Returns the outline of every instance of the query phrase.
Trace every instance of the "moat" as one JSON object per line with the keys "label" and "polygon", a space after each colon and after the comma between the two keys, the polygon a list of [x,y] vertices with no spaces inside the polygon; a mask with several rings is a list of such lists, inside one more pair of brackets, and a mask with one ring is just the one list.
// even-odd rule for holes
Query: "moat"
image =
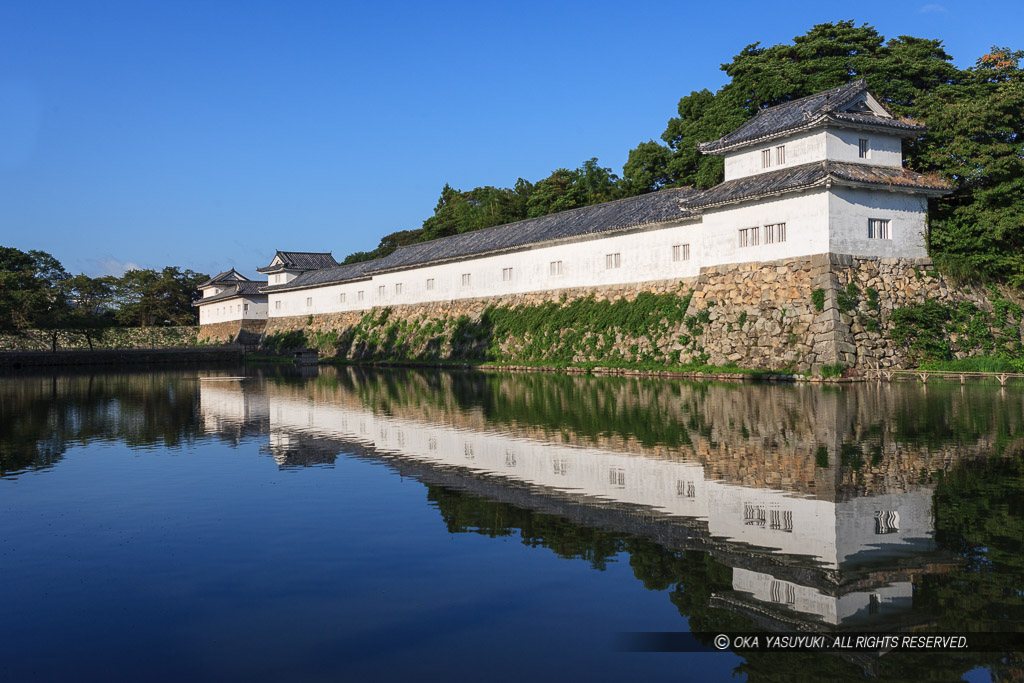
{"label": "moat", "polygon": [[241,680],[630,679],[655,675],[681,680],[833,680],[1012,680],[1024,671],[1020,652],[791,654],[713,651],[658,653],[623,649],[623,633],[1023,633],[1024,624],[1024,388],[987,383],[868,383],[832,386],[706,383],[632,378],[313,367],[11,374],[0,377],[0,560],[5,578],[0,680],[218,679]]}

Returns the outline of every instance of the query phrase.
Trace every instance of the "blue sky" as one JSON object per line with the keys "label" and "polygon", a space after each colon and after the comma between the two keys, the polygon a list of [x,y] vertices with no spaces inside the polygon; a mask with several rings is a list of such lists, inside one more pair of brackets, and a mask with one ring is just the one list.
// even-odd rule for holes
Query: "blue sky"
{"label": "blue sky", "polygon": [[963,2],[750,3],[355,3],[333,2],[4,2],[0,16],[0,245],[51,252],[72,272],[121,274],[124,268],[176,265],[210,273],[234,267],[251,276],[279,250],[333,251],[336,257],[375,247],[382,234],[417,227],[430,215],[445,182],[464,190],[481,185],[511,186],[519,176],[536,182],[558,167],[574,168],[593,156],[619,174],[630,148],[660,136],[680,97],[700,88],[718,89],[726,80],[719,67],[749,43],[785,43],[818,23],[848,19],[873,25],[886,37],[902,35],[941,39],[958,66],[967,66],[994,44],[1024,49],[1024,7],[1015,1]]}

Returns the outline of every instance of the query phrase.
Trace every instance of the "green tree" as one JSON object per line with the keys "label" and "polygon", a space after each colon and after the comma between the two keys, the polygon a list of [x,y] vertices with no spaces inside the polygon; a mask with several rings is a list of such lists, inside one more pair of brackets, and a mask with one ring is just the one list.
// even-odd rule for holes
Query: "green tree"
{"label": "green tree", "polygon": [[965,71],[961,82],[937,89],[923,99],[921,108],[929,129],[918,156],[928,169],[939,173],[957,187],[953,195],[936,201],[932,207],[930,241],[931,251],[945,271],[964,276],[1007,280],[1014,286],[1024,286],[1024,115],[1024,74],[1019,65],[1024,52],[993,47],[991,52],[977,60],[976,65]]}
{"label": "green tree", "polygon": [[34,250],[27,252],[14,248],[0,246],[0,330],[13,331],[31,328],[45,318],[52,317],[54,310],[62,305],[57,284],[70,277],[59,261],[47,252]]}
{"label": "green tree", "polygon": [[101,336],[104,329],[111,326],[114,322],[113,315],[106,309],[112,300],[115,279],[109,276],[93,278],[83,274],[79,274],[60,283],[59,286],[67,306],[62,326],[69,330],[78,332],[85,337],[91,350],[94,345],[94,340]]}
{"label": "green tree", "polygon": [[191,302],[199,298],[198,285],[210,276],[169,266],[159,271],[151,269],[129,270],[115,282],[113,288],[118,320],[122,325],[133,326],[192,325],[197,323],[197,313]]}

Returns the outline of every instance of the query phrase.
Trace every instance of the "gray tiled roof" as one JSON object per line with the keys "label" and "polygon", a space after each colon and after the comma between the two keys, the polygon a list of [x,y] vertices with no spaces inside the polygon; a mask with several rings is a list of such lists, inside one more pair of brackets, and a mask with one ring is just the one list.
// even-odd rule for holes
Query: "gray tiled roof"
{"label": "gray tiled roof", "polygon": [[275,255],[275,259],[280,257],[282,263],[278,265],[270,265],[256,269],[260,272],[270,272],[280,270],[301,270],[305,271],[326,268],[331,268],[339,265],[330,252],[290,252],[278,250]]}
{"label": "gray tiled roof", "polygon": [[564,240],[600,233],[689,218],[692,214],[680,205],[680,201],[699,193],[694,188],[674,188],[635,197],[589,206],[402,247],[386,257],[375,262],[368,272],[379,272],[504,251],[541,243]]}
{"label": "gray tiled roof", "polygon": [[264,282],[261,291],[265,293],[294,289],[298,289],[355,280],[367,277],[366,272],[368,266],[379,261],[363,262],[310,271],[303,273],[288,283],[267,286]]}
{"label": "gray tiled roof", "polygon": [[267,284],[267,281],[257,281],[247,280],[241,281],[231,280],[224,283],[227,286],[225,290],[213,296],[202,298],[194,302],[194,305],[204,305],[208,303],[216,302],[241,296],[261,296],[261,288]]}
{"label": "gray tiled roof", "polygon": [[840,111],[845,106],[867,91],[865,81],[861,80],[763,110],[754,117],[735,130],[715,141],[701,143],[697,146],[703,153],[716,153],[744,143],[769,137],[806,126],[815,125],[827,119],[855,124],[887,127],[899,132],[916,133],[924,130],[923,126],[871,114]]}
{"label": "gray tiled roof", "polygon": [[717,205],[815,186],[823,183],[828,179],[844,183],[884,185],[940,194],[950,191],[949,186],[940,179],[924,175],[899,167],[890,167],[831,161],[820,161],[740,178],[722,183],[685,202],[687,209],[696,210]]}
{"label": "gray tiled roof", "polygon": [[232,268],[228,271],[225,271],[214,276],[201,284],[197,285],[197,288],[206,287],[224,281],[228,282],[245,281],[249,280]]}

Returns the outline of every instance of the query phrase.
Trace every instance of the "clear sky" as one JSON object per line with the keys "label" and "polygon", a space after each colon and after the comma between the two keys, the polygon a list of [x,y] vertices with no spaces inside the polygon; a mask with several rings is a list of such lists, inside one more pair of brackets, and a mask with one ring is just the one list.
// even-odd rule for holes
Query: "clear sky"
{"label": "clear sky", "polygon": [[519,176],[535,182],[559,167],[574,168],[593,156],[619,174],[630,148],[647,139],[658,140],[680,97],[700,88],[718,89],[726,80],[719,67],[749,43],[785,43],[818,23],[850,19],[875,26],[886,38],[902,35],[941,39],[958,66],[969,66],[992,45],[1024,48],[1024,5],[1017,0],[918,2],[628,2],[390,3],[179,0],[172,2],[35,0],[0,4],[0,245],[51,252],[73,273],[119,274],[127,267],[182,266],[209,273],[234,267],[251,276],[279,250],[332,251],[339,260],[352,251],[373,249],[383,234],[418,227],[430,215],[445,182],[463,190],[482,185],[511,186]]}

